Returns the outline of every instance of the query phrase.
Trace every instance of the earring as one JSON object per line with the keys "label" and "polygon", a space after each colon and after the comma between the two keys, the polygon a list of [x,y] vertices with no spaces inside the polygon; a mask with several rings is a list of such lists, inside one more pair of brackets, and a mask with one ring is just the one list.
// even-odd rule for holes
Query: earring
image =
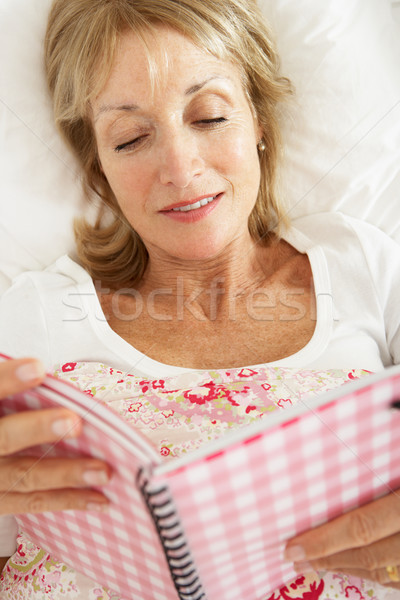
{"label": "earring", "polygon": [[265,151],[266,147],[266,145],[263,139],[262,139],[258,142],[257,147],[258,151],[261,152]]}

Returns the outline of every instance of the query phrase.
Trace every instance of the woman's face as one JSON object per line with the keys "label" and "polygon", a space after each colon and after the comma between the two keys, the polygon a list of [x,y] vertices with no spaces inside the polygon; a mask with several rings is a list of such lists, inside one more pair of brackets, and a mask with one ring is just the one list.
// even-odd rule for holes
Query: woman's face
{"label": "woman's face", "polygon": [[247,221],[256,201],[260,177],[257,143],[262,136],[243,89],[239,68],[228,62],[222,61],[201,50],[182,34],[165,27],[158,27],[157,37],[148,37],[156,76],[153,86],[143,43],[134,33],[128,32],[122,36],[109,81],[93,103],[93,119],[101,166],[125,216],[145,244],[150,256],[170,257],[188,260],[200,260],[218,256],[240,240],[249,240]]}

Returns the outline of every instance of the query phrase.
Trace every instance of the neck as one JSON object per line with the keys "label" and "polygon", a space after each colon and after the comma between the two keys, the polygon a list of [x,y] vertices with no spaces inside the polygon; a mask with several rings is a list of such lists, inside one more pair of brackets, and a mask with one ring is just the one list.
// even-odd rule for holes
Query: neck
{"label": "neck", "polygon": [[252,240],[247,244],[232,244],[220,255],[200,260],[183,260],[149,251],[149,260],[148,267],[138,290],[145,296],[152,296],[157,303],[165,307],[190,306],[192,313],[205,319],[215,319],[230,311],[232,301],[259,287],[268,275],[268,271],[273,272],[273,259],[267,260],[274,253],[272,249]]}

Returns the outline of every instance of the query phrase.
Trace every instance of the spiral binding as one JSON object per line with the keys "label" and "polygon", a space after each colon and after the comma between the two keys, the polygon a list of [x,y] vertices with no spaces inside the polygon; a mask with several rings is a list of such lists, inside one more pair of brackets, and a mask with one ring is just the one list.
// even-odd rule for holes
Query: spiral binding
{"label": "spiral binding", "polygon": [[156,527],[169,567],[172,579],[180,600],[197,600],[206,599],[203,589],[182,530],[180,521],[176,513],[167,486],[152,492],[147,491],[148,480],[141,469],[138,474],[138,485]]}

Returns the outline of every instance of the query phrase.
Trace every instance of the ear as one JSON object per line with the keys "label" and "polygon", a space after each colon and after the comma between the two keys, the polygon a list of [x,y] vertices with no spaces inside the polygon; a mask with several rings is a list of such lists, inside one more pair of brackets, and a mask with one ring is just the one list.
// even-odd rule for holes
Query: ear
{"label": "ear", "polygon": [[262,127],[259,122],[257,113],[256,112],[255,108],[251,105],[250,105],[253,116],[254,130],[256,139],[256,143],[259,143],[262,138],[263,138],[264,134],[263,128]]}

